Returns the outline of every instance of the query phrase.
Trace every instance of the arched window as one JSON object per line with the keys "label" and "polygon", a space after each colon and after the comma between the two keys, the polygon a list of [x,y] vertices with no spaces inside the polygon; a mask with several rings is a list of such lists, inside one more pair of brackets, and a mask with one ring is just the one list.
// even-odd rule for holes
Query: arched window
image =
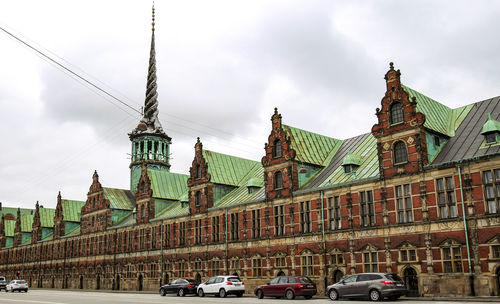
{"label": "arched window", "polygon": [[202,174],[201,166],[199,165],[200,164],[196,165],[196,179],[200,179]]}
{"label": "arched window", "polygon": [[282,155],[282,144],[281,140],[277,139],[274,143],[273,150],[273,157],[281,157]]}
{"label": "arched window", "polygon": [[402,104],[399,102],[395,102],[391,105],[390,110],[390,123],[392,124],[396,124],[402,122],[403,122],[403,111]]}
{"label": "arched window", "polygon": [[405,143],[401,141],[398,141],[398,142],[394,144],[394,163],[396,164],[400,163],[404,163],[408,161],[408,159],[406,147]]}
{"label": "arched window", "polygon": [[283,188],[283,179],[281,171],[279,171],[275,173],[274,178],[275,176],[274,183],[275,189],[278,189]]}
{"label": "arched window", "polygon": [[202,199],[202,195],[201,191],[197,191],[196,194],[195,198],[195,202],[196,206],[200,206],[201,204]]}

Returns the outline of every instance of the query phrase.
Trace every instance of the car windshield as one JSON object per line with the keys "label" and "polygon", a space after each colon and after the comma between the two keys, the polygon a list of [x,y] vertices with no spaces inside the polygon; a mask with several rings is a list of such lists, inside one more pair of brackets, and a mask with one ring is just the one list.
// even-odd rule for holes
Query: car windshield
{"label": "car windshield", "polygon": [[402,279],[396,274],[385,274],[385,277],[388,279],[395,281],[402,281]]}
{"label": "car windshield", "polygon": [[228,280],[226,281],[233,282],[241,282],[240,278],[236,277],[230,277],[226,279]]}
{"label": "car windshield", "polygon": [[307,277],[299,277],[299,282],[302,283],[313,283],[311,279]]}
{"label": "car windshield", "polygon": [[19,280],[21,281],[17,281],[17,283],[21,284],[25,284],[27,282],[23,280]]}

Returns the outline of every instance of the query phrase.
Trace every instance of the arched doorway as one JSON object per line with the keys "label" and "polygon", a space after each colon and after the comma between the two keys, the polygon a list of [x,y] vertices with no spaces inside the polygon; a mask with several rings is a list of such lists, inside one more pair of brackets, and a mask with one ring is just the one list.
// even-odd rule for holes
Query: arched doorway
{"label": "arched doorway", "polygon": [[116,275],[115,284],[115,288],[116,290],[120,290],[120,275]]}
{"label": "arched doorway", "polygon": [[81,275],[80,278],[79,288],[82,289],[83,289],[83,275]]}
{"label": "arched doorway", "polygon": [[279,271],[277,275],[278,276],[285,276],[285,273],[283,271]]}
{"label": "arched doorway", "polygon": [[339,271],[338,269],[334,271],[333,276],[333,283],[337,283],[338,282],[344,277],[344,273],[340,270]]}
{"label": "arched doorway", "polygon": [[141,273],[138,278],[138,291],[142,291],[143,289],[143,277]]}
{"label": "arched doorway", "polygon": [[100,288],[100,279],[101,281],[100,275],[97,275],[96,280],[96,290],[99,290]]}
{"label": "arched doorway", "polygon": [[496,271],[496,279],[498,294],[496,295],[500,295],[500,267],[498,267]]}
{"label": "arched doorway", "polygon": [[414,268],[410,267],[409,267],[404,270],[403,277],[407,290],[407,296],[412,297],[414,297],[419,296],[418,289],[418,281],[417,274]]}
{"label": "arched doorway", "polygon": [[64,280],[64,284],[63,288],[68,289],[69,287],[69,277],[70,276],[66,275]]}
{"label": "arched doorway", "polygon": [[202,280],[201,275],[200,273],[197,273],[195,277],[195,281],[199,282],[200,284],[201,282],[201,278]]}
{"label": "arched doorway", "polygon": [[168,284],[169,282],[169,277],[168,273],[165,273],[164,278],[164,283],[162,284]]}
{"label": "arched doorway", "polygon": [[55,280],[54,276],[52,276],[51,281],[51,288],[55,288]]}

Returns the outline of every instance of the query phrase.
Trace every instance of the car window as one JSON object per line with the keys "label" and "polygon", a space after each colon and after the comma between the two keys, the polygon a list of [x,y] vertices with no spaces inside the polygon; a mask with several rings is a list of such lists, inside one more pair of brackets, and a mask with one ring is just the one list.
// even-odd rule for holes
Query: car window
{"label": "car window", "polygon": [[313,283],[313,282],[310,278],[306,277],[299,277],[299,282],[302,283]]}
{"label": "car window", "polygon": [[276,277],[278,278],[274,278],[268,283],[271,285],[278,284],[278,282],[280,278],[281,277]]}
{"label": "car window", "polygon": [[278,284],[287,284],[288,282],[288,277],[282,276],[280,276],[279,279]]}
{"label": "car window", "polygon": [[211,284],[215,282],[216,278],[214,277],[210,278],[206,283],[207,284]]}
{"label": "car window", "polygon": [[215,281],[215,283],[220,283],[224,282],[224,277],[217,277]]}
{"label": "car window", "polygon": [[394,274],[385,274],[385,277],[388,279],[395,281],[402,281],[402,280],[398,275]]}
{"label": "car window", "polygon": [[20,284],[24,284],[27,283],[23,280],[21,280],[17,282]]}
{"label": "car window", "polygon": [[367,281],[370,280],[370,275],[368,274],[360,274],[357,278],[357,282]]}
{"label": "car window", "polygon": [[185,281],[189,283],[196,284],[198,284],[198,282],[192,279],[186,279]]}
{"label": "car window", "polygon": [[358,275],[353,275],[351,276],[350,276],[344,279],[343,282],[345,283],[349,283],[356,282],[357,276]]}
{"label": "car window", "polygon": [[226,279],[228,280],[226,281],[233,282],[241,282],[240,278],[236,277],[230,277]]}
{"label": "car window", "polygon": [[297,281],[295,277],[288,277],[288,283],[297,283]]}
{"label": "car window", "polygon": [[378,280],[382,279],[382,276],[377,274],[369,274],[368,277],[369,275],[369,280]]}
{"label": "car window", "polygon": [[173,284],[171,285],[178,284],[178,280],[179,281],[177,278],[176,280],[174,280],[170,283]]}

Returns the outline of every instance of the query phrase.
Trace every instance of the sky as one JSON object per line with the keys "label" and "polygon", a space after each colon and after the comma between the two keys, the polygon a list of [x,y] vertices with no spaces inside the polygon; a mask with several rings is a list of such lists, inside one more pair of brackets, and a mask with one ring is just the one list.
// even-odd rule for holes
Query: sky
{"label": "sky", "polygon": [[[276,106],[282,115],[284,124],[340,139],[344,139],[369,132],[376,121],[375,111],[385,93],[384,76],[391,60],[401,72],[404,84],[450,107],[454,108],[500,95],[500,42],[498,38],[500,1],[415,1],[227,0],[157,0],[155,35],[160,119],[164,130],[172,139],[171,172],[188,174],[193,158],[196,138],[200,137],[205,149],[260,161],[271,127],[270,118]],[[34,208],[36,201],[46,207],[55,208],[58,191],[66,199],[85,200],[96,169],[103,187],[129,189],[130,142],[127,134],[135,128],[140,118],[139,114],[75,77],[0,30],[0,201],[4,206]],[[6,1],[0,0],[0,26],[137,110],[144,104],[151,33],[151,1],[43,0]]]}

